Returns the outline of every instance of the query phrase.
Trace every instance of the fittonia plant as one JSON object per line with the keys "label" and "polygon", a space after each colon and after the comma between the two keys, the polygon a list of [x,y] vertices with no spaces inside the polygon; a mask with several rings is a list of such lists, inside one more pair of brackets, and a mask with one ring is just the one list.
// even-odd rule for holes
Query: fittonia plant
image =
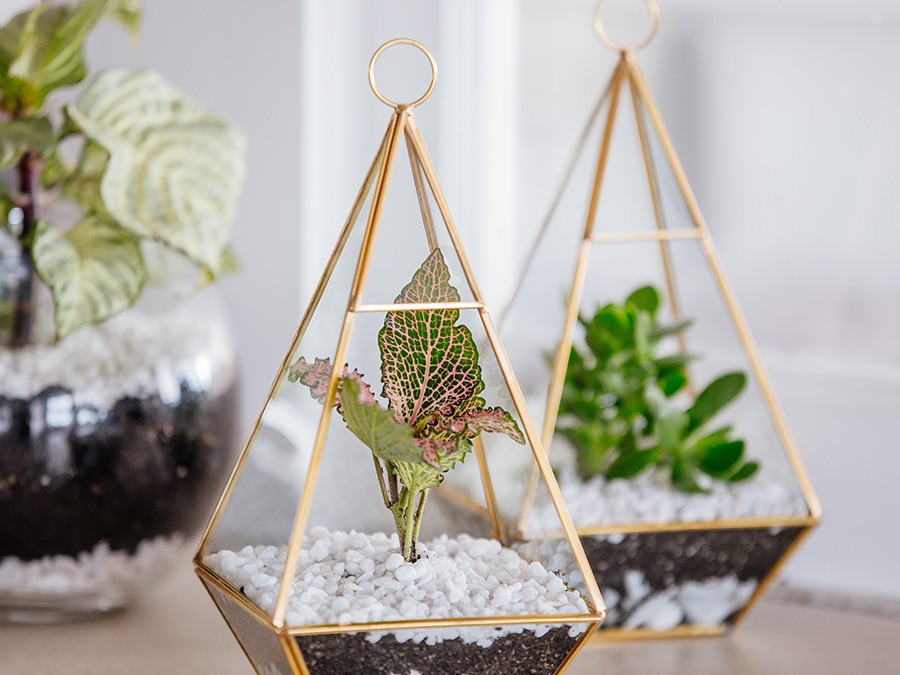
{"label": "fittonia plant", "polygon": [[731,372],[714,379],[687,408],[679,395],[688,387],[686,364],[691,358],[686,354],[659,355],[656,350],[664,339],[681,334],[690,324],[689,320],[667,326],[658,323],[659,294],[651,285],[636,290],[621,304],[612,303],[598,308],[593,317],[579,317],[585,347],[572,346],[561,400],[557,428],[575,448],[576,467],[583,480],[599,474],[609,478],[629,478],[653,466],[666,467],[674,487],[685,492],[705,492],[711,479],[739,482],[752,477],[759,467],[756,462],[744,461],[744,440],[734,439],[730,425],[711,428],[715,416],[741,393],[747,380],[743,372]]}
{"label": "fittonia plant", "polygon": [[[462,460],[473,447],[473,439],[483,432],[503,433],[522,445],[525,440],[512,414],[499,407],[488,407],[480,395],[485,388],[476,343],[469,328],[458,323],[459,315],[457,308],[387,312],[383,328],[378,333],[383,391],[381,396],[387,399],[387,408],[381,407],[361,374],[345,365],[333,404],[351,432],[371,450],[385,506],[391,511],[406,561],[417,560],[416,544],[423,510],[429,490],[440,485],[444,474]],[[447,303],[460,301],[459,293],[449,282],[450,274],[439,248],[434,250],[395,299],[396,303]],[[288,379],[308,386],[312,396],[323,402],[332,372],[331,360],[317,358],[311,363],[302,357],[289,368]]]}

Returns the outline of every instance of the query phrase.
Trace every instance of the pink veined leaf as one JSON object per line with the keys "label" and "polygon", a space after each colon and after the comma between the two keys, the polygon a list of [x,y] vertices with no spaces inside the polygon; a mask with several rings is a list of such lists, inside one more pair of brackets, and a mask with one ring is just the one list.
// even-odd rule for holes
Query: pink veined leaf
{"label": "pink veined leaf", "polygon": [[[298,382],[310,388],[310,395],[321,403],[326,395],[332,371],[332,366],[329,358],[324,359],[316,358],[313,363],[308,363],[302,355],[288,370],[288,379],[293,382]],[[355,369],[350,373],[349,368],[345,363],[342,374],[341,379],[350,378],[360,382],[360,403],[377,404],[374,396],[369,387],[362,379],[363,375]],[[340,400],[337,391],[333,405],[341,412]],[[342,388],[342,383],[339,379],[338,392]]]}
{"label": "pink veined leaf", "polygon": [[525,438],[516,421],[509,412],[500,407],[486,408],[484,399],[476,396],[465,402],[453,418],[437,421],[437,426],[444,428],[456,434],[465,434],[468,438],[473,438],[482,432],[503,433],[518,443],[524,444]]}
{"label": "pink veined leaf", "polygon": [[[436,414],[446,418],[452,417],[461,405],[484,389],[477,347],[469,329],[463,325],[456,325],[460,311],[452,308],[403,312],[387,312],[384,325],[378,335],[382,361],[383,396],[389,399],[391,408],[399,421],[414,426],[426,415]],[[396,298],[396,303],[439,303],[460,301],[459,293],[449,282],[450,274],[440,250],[435,249]]]}
{"label": "pink veined leaf", "polygon": [[423,457],[424,461],[438,469],[441,468],[439,456],[445,454],[456,447],[456,443],[429,438],[415,438],[415,442],[423,451]]}
{"label": "pink veined leaf", "polygon": [[472,438],[482,432],[503,433],[519,444],[525,444],[525,438],[517,423],[510,413],[500,407],[477,409],[454,420],[454,424],[463,423]]}

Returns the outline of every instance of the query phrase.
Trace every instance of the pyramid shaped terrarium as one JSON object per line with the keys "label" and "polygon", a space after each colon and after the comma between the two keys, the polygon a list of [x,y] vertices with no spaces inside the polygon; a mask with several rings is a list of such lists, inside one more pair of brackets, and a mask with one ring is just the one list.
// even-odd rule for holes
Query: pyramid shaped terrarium
{"label": "pyramid shaped terrarium", "polygon": [[[564,182],[541,229],[514,297],[498,324],[513,359],[570,512],[610,610],[597,638],[719,634],[739,620],[772,580],[779,567],[816,523],[821,510],[802,466],[742,315],[726,280],[708,231],[633,51],[613,45],[621,54],[610,81],[594,111]],[[549,503],[535,491],[517,517],[518,529],[527,536],[549,537]],[[512,467],[507,474],[493,473],[496,485],[519,479]],[[609,45],[599,15],[603,2],[595,14],[597,33]]]}
{"label": "pyramid shaped terrarium", "polygon": [[[402,42],[423,50],[436,72],[433,58],[419,43],[397,39],[378,49],[370,65],[370,80],[377,96],[395,108],[386,132],[259,417],[194,558],[197,572],[258,673],[435,673],[562,672],[604,616],[602,600],[493,323],[477,285],[412,112],[431,92],[412,104],[393,104],[380,94],[374,82],[374,62],[386,47]],[[537,464],[538,488],[558,509],[554,527],[564,536],[522,542],[502,526],[489,476],[490,457],[502,451],[525,455]],[[475,470],[461,479],[478,486],[466,503],[478,517],[460,517],[450,501],[434,498],[455,481],[456,466]],[[404,196],[404,186],[415,193],[413,218],[403,218],[403,201],[391,202],[388,189],[399,156],[408,155],[411,173],[397,171],[391,195]],[[254,457],[281,458],[268,473],[253,472]]]}

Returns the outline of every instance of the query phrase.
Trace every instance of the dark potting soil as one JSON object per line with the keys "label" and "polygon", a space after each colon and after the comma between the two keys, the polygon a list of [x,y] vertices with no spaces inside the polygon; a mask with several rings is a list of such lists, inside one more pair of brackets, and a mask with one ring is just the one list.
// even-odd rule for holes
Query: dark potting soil
{"label": "dark potting soil", "polygon": [[568,625],[553,628],[539,638],[531,630],[507,635],[496,639],[488,648],[456,638],[431,645],[411,641],[399,642],[391,635],[386,635],[371,644],[363,633],[354,633],[296,637],[297,641],[311,675],[407,675],[414,670],[423,675],[552,675],[578,641],[579,637],[570,637]]}
{"label": "dark potting soil", "polygon": [[[581,537],[582,544],[601,589],[612,588],[623,597],[627,596],[625,584],[625,572],[636,569],[643,574],[652,592],[659,592],[688,582],[735,575],[741,581],[752,579],[760,581],[769,573],[804,528],[791,527],[775,531],[765,528],[627,534],[619,544],[602,537]],[[605,622],[600,629],[613,627],[612,622]],[[729,617],[725,622],[730,624],[734,617]]]}
{"label": "dark potting soil", "polygon": [[75,405],[71,390],[61,387],[50,387],[28,400],[0,396],[0,557],[14,556],[27,560],[58,554],[74,556],[105,540],[112,549],[133,553],[141,541],[161,535],[188,534],[206,522],[209,506],[219,493],[238,446],[236,434],[237,386],[216,396],[194,390],[182,382],[180,400],[169,405],[156,395],[144,398],[123,397],[108,410]]}

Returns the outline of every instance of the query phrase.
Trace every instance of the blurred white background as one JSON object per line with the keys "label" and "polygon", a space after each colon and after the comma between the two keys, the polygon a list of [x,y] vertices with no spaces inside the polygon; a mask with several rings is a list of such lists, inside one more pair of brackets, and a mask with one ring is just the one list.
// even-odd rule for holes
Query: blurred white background
{"label": "blurred white background", "polygon": [[[823,525],[804,545],[785,573],[789,581],[800,586],[900,599],[900,255],[900,82],[893,71],[900,59],[900,5],[891,0],[661,0],[661,32],[640,58],[775,385],[827,516]],[[617,57],[597,43],[590,26],[593,0],[300,0],[147,0],[141,43],[133,49],[117,26],[101,26],[88,44],[92,65],[153,66],[205,104],[240,125],[249,139],[249,173],[234,232],[243,272],[221,284],[242,342],[244,429],[251,426],[389,117],[389,110],[370,93],[365,74],[371,52],[391,37],[411,36],[429,45],[440,65],[439,87],[416,115],[489,303],[499,307],[508,296],[515,271],[562,174],[581,127]],[[424,89],[428,67],[418,55],[400,50],[377,71],[388,95],[405,96]],[[612,0],[611,15],[626,29],[647,19],[639,0]],[[31,3],[2,0],[3,20]]]}

